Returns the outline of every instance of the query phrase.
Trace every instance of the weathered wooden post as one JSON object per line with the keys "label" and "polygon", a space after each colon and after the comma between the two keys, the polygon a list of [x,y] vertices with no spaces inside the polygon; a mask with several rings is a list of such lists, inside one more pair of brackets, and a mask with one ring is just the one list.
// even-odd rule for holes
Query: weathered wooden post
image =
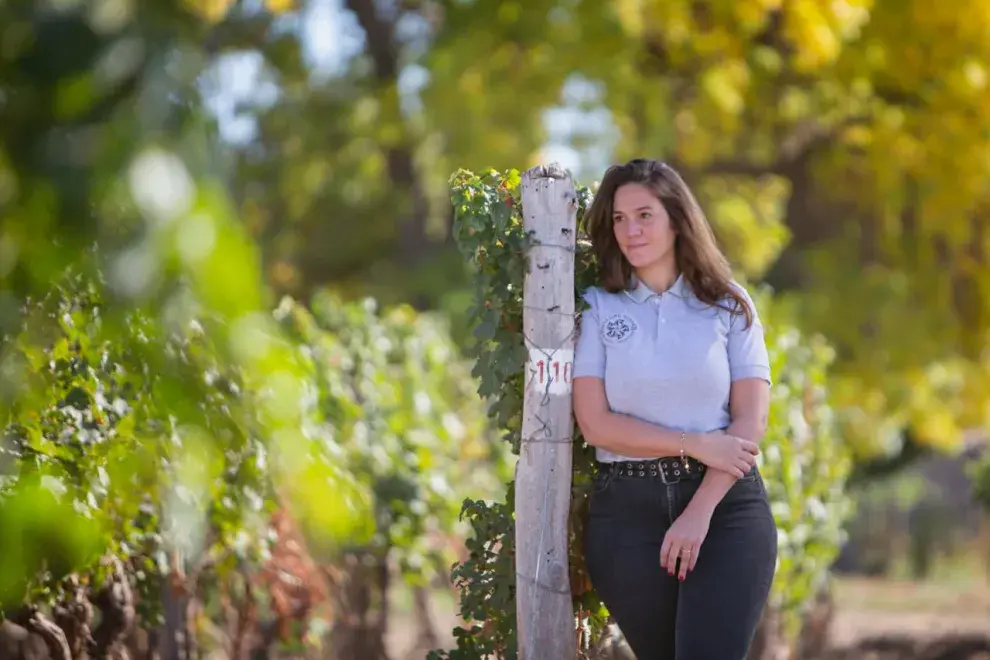
{"label": "weathered wooden post", "polygon": [[557,165],[534,167],[522,175],[522,211],[525,229],[532,239],[524,285],[523,329],[528,353],[522,428],[522,446],[516,469],[515,495],[516,527],[516,585],[519,657],[523,660],[572,660],[576,654],[575,624],[568,571],[568,520],[571,486],[573,420],[572,416],[571,383],[575,325],[574,272],[577,203],[574,184],[569,175]]}

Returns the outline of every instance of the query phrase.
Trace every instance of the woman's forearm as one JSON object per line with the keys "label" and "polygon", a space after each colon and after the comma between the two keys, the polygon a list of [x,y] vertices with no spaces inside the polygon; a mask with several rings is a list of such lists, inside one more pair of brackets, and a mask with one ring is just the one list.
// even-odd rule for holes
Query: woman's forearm
{"label": "woman's forearm", "polygon": [[717,506],[728,492],[736,481],[736,477],[726,472],[711,467],[707,467],[701,483],[686,508],[692,511],[701,511],[710,517]]}
{"label": "woman's forearm", "polygon": [[762,441],[765,430],[765,426],[755,419],[743,418],[733,419],[726,431],[726,433],[754,442],[758,444]]}
{"label": "woman's forearm", "polygon": [[[593,420],[578,420],[586,441],[590,444],[608,451],[632,458],[649,458],[680,455],[682,431],[645,422],[624,414],[612,412],[603,413],[594,416]],[[687,433],[684,439],[684,449],[690,456],[690,449],[696,443],[698,434]]]}
{"label": "woman's forearm", "polygon": [[[702,483],[691,500],[687,508],[694,510],[699,510],[710,516],[735,482],[737,478],[726,472],[708,467],[703,478]],[[741,419],[733,421],[727,429],[726,433],[758,443],[762,440],[765,428],[756,420]]]}

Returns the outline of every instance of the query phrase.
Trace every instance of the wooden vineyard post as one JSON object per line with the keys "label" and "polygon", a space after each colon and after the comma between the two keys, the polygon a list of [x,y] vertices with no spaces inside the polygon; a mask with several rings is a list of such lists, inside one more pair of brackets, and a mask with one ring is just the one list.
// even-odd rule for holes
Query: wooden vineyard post
{"label": "wooden vineyard post", "polygon": [[523,173],[521,198],[524,229],[532,239],[524,285],[523,329],[528,355],[525,384],[521,450],[516,468],[515,497],[517,626],[520,660],[572,660],[576,655],[575,623],[568,571],[568,523],[572,475],[572,444],[573,426],[571,392],[575,319],[574,289],[577,200],[573,180],[557,165],[535,167]]}

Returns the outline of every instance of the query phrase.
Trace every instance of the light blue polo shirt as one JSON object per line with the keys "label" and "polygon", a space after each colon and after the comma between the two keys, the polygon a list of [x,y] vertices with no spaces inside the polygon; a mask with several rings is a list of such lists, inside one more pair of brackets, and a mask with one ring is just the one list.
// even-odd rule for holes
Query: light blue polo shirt
{"label": "light blue polo shirt", "polygon": [[[754,321],[747,329],[745,317],[698,301],[682,274],[667,292],[657,293],[635,279],[630,290],[611,294],[598,287],[589,288],[583,297],[591,307],[582,313],[575,352],[573,377],[595,377],[604,379],[606,395],[612,411],[666,427],[691,432],[707,432],[727,428],[730,423],[729,396],[731,383],[736,380],[756,377],[772,382],[762,326],[748,292],[736,282],[731,283],[750,302]],[[597,447],[596,452],[599,461],[643,460],[625,457]]]}

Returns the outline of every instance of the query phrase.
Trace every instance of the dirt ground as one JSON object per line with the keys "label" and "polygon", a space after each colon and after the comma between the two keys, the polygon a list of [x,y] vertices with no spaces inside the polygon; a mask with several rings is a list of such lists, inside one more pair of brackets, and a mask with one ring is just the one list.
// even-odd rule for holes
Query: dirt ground
{"label": "dirt ground", "polygon": [[[905,634],[914,637],[932,637],[938,635],[974,633],[990,635],[990,581],[983,579],[951,583],[930,583],[852,578],[839,578],[835,584],[837,608],[831,631],[832,646],[849,647],[864,639],[889,634]],[[395,599],[388,644],[393,660],[422,660],[422,652],[410,652],[415,643],[417,630],[408,595],[400,592]],[[432,615],[442,648],[450,648],[453,643],[451,631],[459,622],[455,614],[455,605],[449,594],[438,592],[432,600]]]}
{"label": "dirt ground", "polygon": [[990,582],[984,579],[958,583],[922,583],[899,581],[842,578],[836,581],[835,601],[838,605],[831,631],[832,644],[836,646],[848,646],[864,638],[887,634],[905,634],[921,637],[949,634],[979,633],[990,635]]}
{"label": "dirt ground", "polygon": [[[397,591],[393,596],[392,609],[387,640],[387,647],[391,660],[423,660],[424,654],[413,650],[417,644],[418,628],[412,609],[412,602],[410,594],[404,591]],[[454,646],[453,628],[463,623],[456,614],[457,606],[453,599],[451,592],[435,591],[430,601],[432,621],[440,643],[439,648],[449,649]]]}

